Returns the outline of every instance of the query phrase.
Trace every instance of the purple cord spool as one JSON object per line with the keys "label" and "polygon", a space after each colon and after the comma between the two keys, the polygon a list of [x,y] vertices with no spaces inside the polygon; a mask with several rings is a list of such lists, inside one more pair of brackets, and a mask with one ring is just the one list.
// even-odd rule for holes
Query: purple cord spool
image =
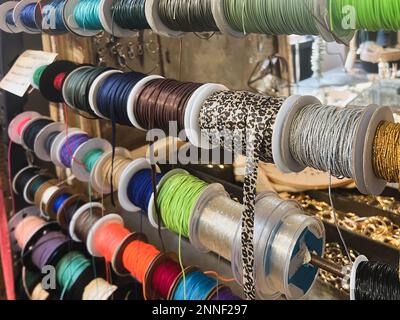
{"label": "purple cord spool", "polygon": [[231,289],[227,287],[223,287],[217,291],[211,299],[211,301],[237,301],[242,300],[241,298],[232,293]]}
{"label": "purple cord spool", "polygon": [[62,233],[58,231],[51,231],[41,237],[37,242],[32,250],[32,254],[31,258],[34,265],[41,271],[45,265],[46,266],[53,257],[53,255],[57,250],[59,248],[69,243],[69,238]]}
{"label": "purple cord spool", "polygon": [[87,134],[77,134],[67,138],[65,142],[60,151],[60,157],[61,161],[67,168],[71,168],[72,159],[75,152],[78,148],[80,146],[84,143],[91,139]]}

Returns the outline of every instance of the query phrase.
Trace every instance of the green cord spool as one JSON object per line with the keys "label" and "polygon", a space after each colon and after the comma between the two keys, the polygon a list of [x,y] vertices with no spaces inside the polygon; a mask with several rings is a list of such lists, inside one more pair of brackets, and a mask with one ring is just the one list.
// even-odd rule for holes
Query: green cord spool
{"label": "green cord spool", "polygon": [[93,169],[95,165],[100,158],[104,153],[104,151],[100,149],[94,149],[87,153],[83,159],[83,162],[88,172],[92,172]]}
{"label": "green cord spool", "polygon": [[303,35],[318,35],[317,21],[313,18],[314,10],[314,0],[224,0],[224,14],[229,26],[239,32],[248,33],[258,33],[274,35],[288,35],[292,34]]}
{"label": "green cord spool", "polygon": [[354,8],[353,12],[355,13],[355,22],[354,26],[356,30],[362,29],[370,31],[391,30],[395,31],[400,30],[400,0],[330,0],[330,6],[331,26],[332,30],[336,30],[342,28],[343,20],[348,19],[349,11],[345,8]]}
{"label": "green cord spool", "polygon": [[161,218],[168,229],[188,238],[189,236],[189,224],[192,211],[194,206],[198,200],[205,188],[208,186],[207,183],[189,174],[183,173],[179,173],[167,179],[162,186],[158,196],[158,205],[160,209]]}
{"label": "green cord spool", "polygon": [[43,65],[39,67],[34,71],[32,78],[33,84],[33,85],[38,88],[39,86],[40,80],[42,75],[44,71],[48,66],[49,65]]}
{"label": "green cord spool", "polygon": [[71,251],[61,258],[61,260],[57,263],[56,267],[57,281],[62,289],[61,299],[63,299],[65,293],[69,292],[78,279],[88,267],[92,266],[90,262],[84,255],[79,252],[75,251]]}

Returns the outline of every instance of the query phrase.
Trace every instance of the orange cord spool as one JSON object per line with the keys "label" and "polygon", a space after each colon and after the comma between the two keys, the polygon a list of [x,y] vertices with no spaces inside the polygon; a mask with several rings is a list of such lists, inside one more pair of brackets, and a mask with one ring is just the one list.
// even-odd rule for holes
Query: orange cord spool
{"label": "orange cord spool", "polygon": [[94,241],[98,250],[108,263],[112,261],[114,254],[122,242],[130,233],[123,225],[115,223],[109,223],[99,227],[94,237]]}
{"label": "orange cord spool", "polygon": [[146,273],[149,268],[154,260],[160,253],[154,246],[138,240],[135,240],[127,246],[123,254],[123,265],[139,282],[143,284],[145,280]]}

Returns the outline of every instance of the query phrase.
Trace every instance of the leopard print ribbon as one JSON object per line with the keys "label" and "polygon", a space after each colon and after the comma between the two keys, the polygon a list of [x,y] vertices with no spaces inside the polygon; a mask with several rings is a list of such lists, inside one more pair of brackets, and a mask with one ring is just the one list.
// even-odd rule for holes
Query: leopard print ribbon
{"label": "leopard print ribbon", "polygon": [[247,300],[255,300],[254,253],[254,219],[256,191],[259,162],[273,163],[272,150],[272,134],[277,114],[285,99],[265,96],[244,91],[224,91],[215,93],[206,100],[201,109],[199,121],[202,138],[214,145],[218,145],[237,154],[246,155],[246,172],[244,180],[243,199],[245,209],[242,215],[242,230],[241,234],[243,275],[243,287]]}

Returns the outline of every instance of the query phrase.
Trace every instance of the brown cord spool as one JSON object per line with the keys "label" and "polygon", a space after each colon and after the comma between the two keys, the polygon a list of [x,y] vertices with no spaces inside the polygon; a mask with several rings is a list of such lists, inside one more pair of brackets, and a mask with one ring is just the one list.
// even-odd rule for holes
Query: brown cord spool
{"label": "brown cord spool", "polygon": [[89,233],[94,224],[107,214],[108,213],[104,213],[103,209],[96,207],[91,207],[93,208],[89,208],[78,217],[75,223],[75,233],[80,240],[84,243],[86,243]]}
{"label": "brown cord spool", "polygon": [[134,114],[137,121],[141,127],[148,130],[156,128],[162,129],[165,132],[170,132],[169,128],[170,122],[174,121],[177,122],[179,132],[185,129],[184,120],[186,107],[187,103],[195,90],[199,88],[202,84],[187,82],[183,82],[167,79],[154,79],[145,84],[138,96],[136,106],[134,106]]}

